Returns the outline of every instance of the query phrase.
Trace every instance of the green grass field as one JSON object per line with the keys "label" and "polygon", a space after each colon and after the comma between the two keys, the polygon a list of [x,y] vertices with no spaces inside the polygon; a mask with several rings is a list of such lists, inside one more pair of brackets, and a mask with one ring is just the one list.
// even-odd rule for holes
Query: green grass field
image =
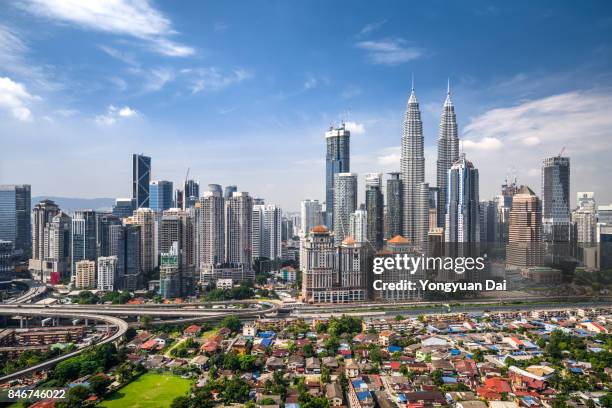
{"label": "green grass field", "polygon": [[174,398],[178,396],[186,395],[190,388],[191,381],[169,374],[146,373],[131,383],[108,396],[99,406],[106,408],[122,408],[126,407],[137,408],[156,408],[169,407]]}

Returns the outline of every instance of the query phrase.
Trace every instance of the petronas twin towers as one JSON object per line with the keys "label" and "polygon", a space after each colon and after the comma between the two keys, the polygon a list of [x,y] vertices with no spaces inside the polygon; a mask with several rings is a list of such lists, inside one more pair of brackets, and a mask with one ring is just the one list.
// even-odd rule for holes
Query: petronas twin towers
{"label": "petronas twin towers", "polygon": [[[429,213],[430,191],[429,184],[425,182],[424,137],[420,111],[413,82],[412,87],[405,114],[401,147],[400,174],[403,190],[403,235],[411,241],[422,250],[426,250],[427,246],[429,226]],[[437,226],[444,226],[446,195],[447,172],[459,156],[459,144],[456,117],[450,94],[450,86],[449,84],[439,126],[438,139],[437,184],[439,191],[436,212]]]}

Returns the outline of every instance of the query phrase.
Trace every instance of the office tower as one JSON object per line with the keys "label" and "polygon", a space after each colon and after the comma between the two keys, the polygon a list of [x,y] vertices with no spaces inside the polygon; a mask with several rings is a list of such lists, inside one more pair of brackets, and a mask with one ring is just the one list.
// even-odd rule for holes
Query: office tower
{"label": "office tower", "polygon": [[330,127],[325,134],[326,140],[326,180],[326,224],[329,229],[334,228],[334,209],[335,205],[334,196],[334,192],[336,175],[340,173],[348,173],[350,170],[350,131],[345,128],[345,124],[343,123],[339,128]]}
{"label": "office tower", "polygon": [[208,191],[220,194],[223,198],[223,189],[221,185],[217,184],[208,184]]}
{"label": "office tower", "polygon": [[[382,189],[382,173],[371,173],[366,175],[366,191],[365,196],[367,216],[367,240],[373,248],[378,249],[382,248],[383,244],[384,200]],[[356,237],[352,237],[359,242]]]}
{"label": "office tower", "polygon": [[456,117],[450,91],[450,82],[449,80],[446,99],[444,103],[440,121],[438,133],[437,178],[437,186],[439,190],[439,198],[437,208],[437,226],[442,228],[445,224],[446,201],[447,185],[447,172],[459,157],[459,142]]}
{"label": "office tower", "polygon": [[368,242],[369,223],[368,222],[368,212],[363,209],[358,209],[350,215],[349,230],[348,236],[352,237],[355,241],[359,243],[363,243]]}
{"label": "office tower", "polygon": [[357,174],[353,173],[337,173],[335,176],[333,218],[333,228],[336,244],[338,245],[350,234],[350,216],[357,208]]}
{"label": "office tower", "polygon": [[178,243],[174,242],[168,251],[161,252],[160,261],[160,295],[164,298],[171,298],[180,296],[181,289],[180,284],[181,279],[180,276],[180,265]]}
{"label": "office tower", "polygon": [[14,262],[13,247],[13,243],[9,241],[0,240],[0,282],[6,282],[13,279],[14,268],[15,268]]}
{"label": "office tower", "polygon": [[596,231],[596,240],[599,245],[599,251],[597,263],[597,269],[604,271],[610,270],[612,267],[612,224],[608,224],[598,223]]}
{"label": "office tower", "polygon": [[578,243],[590,244],[595,242],[596,227],[597,221],[597,208],[593,192],[579,192],[577,195],[577,201],[578,207],[573,211],[571,216],[572,222],[575,226],[575,241]]}
{"label": "office tower", "polygon": [[59,214],[59,208],[55,202],[47,199],[36,204],[32,210],[32,256],[29,262],[29,269],[37,278],[42,273],[43,263],[48,252],[48,225],[55,215]]}
{"label": "office tower", "polygon": [[202,196],[199,200],[199,207],[195,209],[201,213],[198,218],[199,254],[200,269],[205,265],[213,265],[222,264],[225,259],[225,228],[224,205],[224,200],[220,189],[213,189],[213,191],[204,192]]}
{"label": "office tower", "polygon": [[370,260],[372,253],[370,244],[360,243],[348,236],[337,249],[336,260],[336,269],[337,279],[331,299],[334,303],[346,303],[362,301],[366,300],[368,296],[368,284],[367,279],[368,273],[371,273],[370,264]]}
{"label": "office tower", "polygon": [[509,217],[512,205],[512,197],[518,191],[518,187],[515,181],[509,184],[507,180],[501,187],[501,194],[495,196],[494,200],[496,203],[496,211],[497,215],[495,231],[496,235],[494,240],[495,242],[506,243],[508,242],[508,237]]}
{"label": "office tower", "polygon": [[135,202],[135,198],[118,198],[115,200],[115,204],[112,209],[112,214],[120,218],[126,218],[132,216],[135,209],[136,209]]}
{"label": "office tower", "polygon": [[224,190],[224,198],[225,200],[229,200],[232,196],[233,193],[238,191],[237,186],[235,185],[227,185]]}
{"label": "office tower", "polygon": [[437,187],[429,187],[428,210],[428,226],[429,230],[433,229],[438,228],[438,215],[440,195],[440,189]]}
{"label": "office tower", "polygon": [[115,215],[106,213],[96,213],[97,225],[96,229],[97,231],[97,257],[103,257],[110,256],[111,252],[111,226],[118,225],[122,225],[123,223],[121,218]]}
{"label": "office tower", "polygon": [[[293,224],[293,232],[292,236],[295,237],[299,236],[301,232],[302,227],[301,220],[301,212],[297,213],[293,213],[289,216]],[[320,224],[321,222],[322,224],[322,218],[321,220]]]}
{"label": "office tower", "polygon": [[110,227],[110,256],[117,256],[117,261],[114,285],[114,289],[136,290],[142,288],[142,267],[141,269],[142,255],[141,246],[143,241],[141,237],[142,226],[133,223],[134,218],[128,218],[126,225],[114,225]]}
{"label": "office tower", "polygon": [[97,223],[95,210],[76,210],[72,219],[72,231],[71,235],[72,243],[72,277],[76,272],[76,264],[80,261],[86,260],[95,261],[97,257]]}
{"label": "office tower", "polygon": [[282,255],[282,210],[274,204],[269,204],[264,206],[263,213],[263,239],[261,239],[263,256],[272,260],[280,259]]}
{"label": "office tower", "polygon": [[133,196],[135,209],[149,207],[150,203],[149,198],[149,188],[151,176],[151,158],[140,154],[133,154]]}
{"label": "office tower", "polygon": [[71,273],[72,269],[72,220],[70,216],[61,211],[48,223],[46,235],[48,240],[48,247],[46,251],[40,278],[41,282],[56,284],[67,280]]}
{"label": "office tower", "polygon": [[300,236],[306,236],[314,227],[323,223],[322,214],[322,207],[321,203],[317,200],[312,200],[309,199],[301,201],[301,209],[300,213],[301,221],[301,229]]}
{"label": "office tower", "polygon": [[509,239],[507,247],[507,263],[509,267],[524,268],[541,265],[542,259],[542,254],[540,246],[542,221],[540,200],[532,190],[526,186],[521,186],[518,190],[512,197],[512,206],[509,219]]}
{"label": "office tower", "polygon": [[96,287],[95,276],[96,278],[96,265],[95,261],[85,260],[81,260],[76,263],[75,269],[74,284],[76,289],[92,289]]}
{"label": "office tower", "polygon": [[103,291],[115,291],[115,279],[117,272],[118,256],[105,256],[103,257],[99,257],[97,261],[97,289]]}
{"label": "office tower", "polygon": [[151,208],[138,208],[134,213],[132,221],[132,224],[140,226],[140,253],[141,257],[140,262],[140,268],[143,274],[148,275],[155,267],[157,253],[156,248],[156,233],[155,229],[156,225],[155,218],[156,220],[155,213]]}
{"label": "office tower", "polygon": [[[384,258],[389,257],[402,256],[405,254],[411,257],[420,257],[422,255],[408,239],[398,235],[387,241],[385,250],[378,252],[375,256]],[[413,271],[405,268],[394,268],[386,269],[382,274],[373,276],[373,280],[380,280],[382,284],[387,283],[401,283],[404,281],[413,281],[418,282],[418,280],[424,278],[424,272],[421,264],[418,269]],[[389,302],[419,300],[423,297],[419,286],[414,290],[392,290],[381,285],[379,290],[372,290],[372,298],[375,300]]]}
{"label": "office tower", "polygon": [[154,211],[160,213],[172,207],[173,201],[173,183],[169,181],[161,180],[152,180],[149,185],[149,207]]}
{"label": "office tower", "polygon": [[30,185],[0,185],[0,240],[10,241],[13,243],[14,253],[17,258],[25,260],[30,258],[32,247],[31,216],[31,189]]}
{"label": "office tower", "polygon": [[570,239],[570,159],[567,157],[556,156],[544,159],[542,163],[542,237],[543,241],[553,243],[569,243]]}
{"label": "office tower", "polygon": [[497,203],[491,199],[487,201],[482,201],[479,203],[480,237],[480,242],[485,243],[491,243],[496,241],[497,234],[496,230],[497,220]]}
{"label": "office tower", "polygon": [[597,217],[598,223],[603,223],[608,225],[612,225],[612,204],[608,204],[610,205],[599,205],[597,208]]}
{"label": "office tower", "polygon": [[253,233],[252,229],[253,217],[253,200],[247,192],[232,192],[232,196],[226,201],[226,207],[225,211],[226,219],[226,235],[225,240],[226,248],[225,253],[226,257],[225,262],[229,264],[244,266],[245,271],[251,271],[252,267],[252,251]]}
{"label": "office tower", "polygon": [[182,196],[183,201],[181,206],[177,202],[177,207],[184,209],[193,208],[198,200],[199,196],[199,184],[194,180],[185,180],[183,187]]}
{"label": "office tower", "polygon": [[183,296],[191,294],[195,285],[195,270],[196,266],[195,247],[195,226],[194,217],[187,212],[176,208],[164,211],[159,224],[159,253],[166,253],[171,252],[172,246],[176,244],[177,254],[179,261],[179,273],[173,276],[178,280],[172,284],[177,288],[176,296]]}
{"label": "office tower", "polygon": [[403,210],[402,187],[402,183],[399,172],[388,173],[392,177],[387,180],[387,189],[386,193],[387,197],[386,228],[386,239],[390,239],[403,233],[402,225],[403,221],[402,208]]}
{"label": "office tower", "polygon": [[401,147],[401,158],[400,165],[403,194],[403,236],[422,249],[427,244],[428,218],[427,200],[423,208],[422,194],[428,195],[429,186],[427,184],[427,191],[422,191],[425,187],[424,178],[424,142],[421,115],[413,83],[405,114]]}
{"label": "office tower", "polygon": [[282,221],[281,236],[281,240],[283,241],[287,241],[293,238],[294,226],[293,221],[290,217],[283,216]]}
{"label": "office tower", "polygon": [[447,204],[445,226],[445,242],[460,243],[476,243],[480,241],[479,211],[479,182],[478,171],[471,162],[466,160],[465,154],[462,154],[458,160],[454,163],[448,171],[447,188],[447,192],[446,196]]}

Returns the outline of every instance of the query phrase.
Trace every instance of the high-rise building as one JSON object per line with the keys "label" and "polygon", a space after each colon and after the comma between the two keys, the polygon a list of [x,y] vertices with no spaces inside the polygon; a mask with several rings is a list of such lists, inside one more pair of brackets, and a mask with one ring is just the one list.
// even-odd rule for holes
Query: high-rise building
{"label": "high-rise building", "polygon": [[[401,151],[400,167],[403,192],[403,236],[422,250],[426,249],[428,228],[428,201],[429,185],[424,182],[424,171],[425,167],[423,130],[420,111],[413,83],[404,118]],[[426,197],[423,203],[423,193]]]}
{"label": "high-rise building", "polygon": [[336,175],[340,173],[348,173],[350,170],[350,131],[346,129],[345,124],[344,123],[338,128],[330,127],[325,134],[326,140],[326,190],[326,224],[329,229],[334,228],[335,224],[334,217],[334,210],[335,206],[334,193]]}
{"label": "high-rise building", "polygon": [[111,291],[115,290],[115,279],[117,271],[118,256],[105,256],[103,257],[99,257],[97,263],[97,289],[103,291]]}
{"label": "high-rise building", "polygon": [[75,270],[74,282],[75,288],[80,289],[94,289],[96,286],[96,262],[88,260],[81,260],[76,263]]}
{"label": "high-rise building", "polygon": [[226,220],[225,225],[226,229],[225,240],[226,248],[225,253],[226,257],[225,262],[230,264],[243,266],[246,272],[252,270],[252,249],[253,233],[252,229],[253,207],[253,199],[249,196],[248,192],[238,192],[236,191],[231,193],[231,197],[227,199],[225,212]]}
{"label": "high-rise building", "polygon": [[160,213],[172,207],[173,201],[173,184],[171,181],[159,180],[152,180],[149,185],[149,207],[154,211]]}
{"label": "high-rise building", "polygon": [[301,201],[301,209],[300,213],[301,219],[301,225],[300,236],[306,236],[314,227],[323,223],[322,216],[322,207],[321,203],[317,200],[312,200],[309,199]]}
{"label": "high-rise building", "polygon": [[224,263],[225,257],[225,223],[224,200],[220,189],[213,188],[211,191],[204,192],[202,196],[199,200],[199,209],[196,205],[196,210],[200,213],[198,217],[198,236],[199,267],[201,270],[204,265],[211,266]]}
{"label": "high-rise building", "polygon": [[135,202],[135,198],[118,198],[115,200],[115,204],[112,209],[112,214],[120,218],[126,218],[132,216],[135,209],[136,209]]}
{"label": "high-rise building", "polygon": [[437,187],[429,187],[428,212],[428,226],[429,230],[433,229],[438,228],[438,213],[440,198],[440,189]]}
{"label": "high-rise building", "polygon": [[14,256],[13,243],[9,241],[0,240],[0,282],[6,282],[13,279],[14,267],[15,269],[14,260]]}
{"label": "high-rise building", "polygon": [[73,280],[76,272],[76,264],[80,261],[95,261],[97,258],[97,221],[95,211],[91,210],[76,210],[72,219],[72,231],[71,235],[72,243],[71,247],[72,259],[71,263],[72,267],[72,276]]}
{"label": "high-rise building", "polygon": [[140,262],[140,269],[145,275],[151,272],[155,267],[157,254],[156,245],[156,219],[155,212],[149,208],[138,208],[134,213],[132,221],[132,224],[140,226],[140,253],[141,257]]}
{"label": "high-rise building", "polygon": [[447,172],[447,193],[446,195],[447,205],[445,225],[445,242],[449,243],[476,243],[480,241],[479,208],[479,182],[478,171],[470,161],[466,160],[464,153],[458,159]]}
{"label": "high-rise building", "polygon": [[[405,268],[393,268],[387,269],[381,274],[373,278],[381,281],[381,289],[372,291],[372,296],[374,300],[389,302],[421,300],[422,294],[419,285],[413,290],[391,290],[388,285],[382,286],[386,283],[400,283],[404,281],[417,281],[425,276],[422,266],[419,266],[417,270],[409,270]],[[387,241],[385,250],[377,252],[376,257],[392,257],[405,254],[409,256],[418,257],[422,255],[409,240],[399,235]]]}
{"label": "high-rise building", "polygon": [[556,156],[544,159],[542,163],[542,235],[543,241],[553,243],[569,243],[570,238],[570,159],[567,157]]}
{"label": "high-rise building", "polygon": [[72,218],[63,212],[59,212],[49,223],[47,229],[48,247],[40,277],[41,282],[57,284],[62,281],[66,281],[71,274],[72,268]]}
{"label": "high-rise building", "polygon": [[446,99],[444,103],[439,125],[438,136],[437,179],[437,186],[439,190],[439,197],[437,209],[437,217],[438,227],[444,227],[445,221],[447,184],[447,172],[459,157],[459,143],[456,116],[450,92],[450,82],[449,80]]}
{"label": "high-rise building", "polygon": [[227,185],[224,190],[224,198],[225,200],[229,200],[232,196],[233,193],[238,191],[237,186],[235,185]]}
{"label": "high-rise building", "polygon": [[612,225],[612,204],[608,204],[610,205],[599,205],[597,208],[597,217],[598,223],[603,223],[608,225]]}
{"label": "high-rise building", "polygon": [[335,240],[338,245],[350,234],[350,216],[357,208],[357,174],[353,173],[337,173],[335,176],[333,218],[333,228]]}
{"label": "high-rise building", "polygon": [[352,237],[355,241],[359,243],[363,243],[368,242],[369,229],[368,216],[368,212],[363,209],[358,209],[350,215],[350,225],[349,232],[348,236]]}
{"label": "high-rise building", "polygon": [[194,180],[185,180],[183,187],[183,201],[182,206],[177,205],[178,208],[183,208],[184,210],[189,208],[193,208],[198,200],[199,196],[199,184]]}
{"label": "high-rise building", "polygon": [[177,242],[173,242],[168,252],[161,252],[160,261],[160,295],[164,298],[171,298],[181,296],[181,278],[180,276],[181,272],[179,250]]}
{"label": "high-rise building", "polygon": [[497,214],[495,231],[497,233],[493,242],[508,243],[508,236],[509,218],[512,205],[512,197],[518,191],[518,187],[515,181],[509,184],[507,180],[501,187],[501,194],[495,196],[494,200],[496,203],[496,214]]}
{"label": "high-rise building", "polygon": [[133,154],[133,196],[135,208],[147,208],[150,206],[149,195],[149,188],[151,176],[151,158],[140,154]]}
{"label": "high-rise building", "polygon": [[42,273],[44,261],[48,252],[48,225],[56,214],[60,211],[56,203],[51,200],[45,199],[35,205],[32,211],[32,256],[29,262],[29,268],[34,276],[38,276]]}
{"label": "high-rise building", "polygon": [[223,189],[221,185],[217,184],[208,184],[208,191],[220,194],[223,198]]}
{"label": "high-rise building", "polygon": [[260,258],[267,258],[271,260],[281,259],[282,254],[282,210],[274,204],[259,204],[253,206],[252,227],[253,238],[252,239],[252,255],[253,259]]}
{"label": "high-rise building", "polygon": [[0,240],[11,241],[13,245],[15,257],[26,261],[31,255],[32,246],[31,215],[31,189],[30,185],[0,185]]}
{"label": "high-rise building", "polygon": [[577,195],[577,201],[578,207],[573,211],[571,216],[574,228],[575,242],[583,244],[590,244],[595,242],[597,219],[597,208],[593,192],[579,192]]}
{"label": "high-rise building", "polygon": [[293,220],[289,217],[283,215],[282,222],[281,237],[282,241],[286,241],[291,239],[293,238],[294,226]]}
{"label": "high-rise building", "polygon": [[403,233],[402,225],[403,221],[402,208],[403,210],[402,186],[402,182],[400,178],[400,173],[397,172],[389,173],[391,178],[387,180],[387,188],[386,192],[387,200],[386,225],[386,239],[390,239]]}
{"label": "high-rise building", "polygon": [[141,246],[143,241],[141,237],[142,226],[134,223],[133,218],[128,218],[128,222],[124,225],[112,225],[110,228],[110,256],[117,256],[117,261],[115,279],[113,285],[115,289],[119,289],[136,290],[141,288],[142,284],[142,268],[141,270],[142,255]]}
{"label": "high-rise building", "polygon": [[181,210],[177,208],[175,208],[164,211],[159,224],[159,253],[170,253],[173,245],[176,244],[179,263],[179,273],[172,276],[178,280],[172,283],[177,289],[176,295],[184,296],[192,293],[195,283],[195,271],[196,267],[195,246],[195,222],[193,217],[186,211]]}
{"label": "high-rise building", "polygon": [[479,204],[480,230],[480,242],[485,243],[491,243],[496,241],[497,233],[496,229],[497,223],[497,206],[496,202],[492,200],[482,201]]}
{"label": "high-rise building", "polygon": [[101,213],[96,213],[97,225],[96,229],[97,233],[97,257],[103,257],[110,256],[111,252],[111,226],[118,225],[122,225],[123,223],[121,218],[115,215],[107,213]]}
{"label": "high-rise building", "polygon": [[380,249],[383,245],[384,212],[384,198],[382,190],[382,173],[371,173],[366,175],[366,191],[365,195],[367,216],[367,239],[371,246],[376,249]]}
{"label": "high-rise building", "polygon": [[542,252],[540,246],[542,221],[540,200],[532,190],[526,186],[521,186],[512,197],[512,205],[509,220],[509,239],[507,247],[507,263],[509,267],[525,268],[541,265],[542,259]]}

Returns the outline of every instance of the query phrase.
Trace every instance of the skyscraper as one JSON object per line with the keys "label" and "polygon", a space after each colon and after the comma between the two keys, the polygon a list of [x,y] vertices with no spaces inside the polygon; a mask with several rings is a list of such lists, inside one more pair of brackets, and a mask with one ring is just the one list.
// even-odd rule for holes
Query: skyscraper
{"label": "skyscraper", "polygon": [[118,225],[122,225],[122,219],[115,215],[106,213],[96,213],[97,223],[97,257],[106,257],[111,255],[111,226]]}
{"label": "skyscraper", "polygon": [[368,242],[369,229],[368,216],[368,212],[363,209],[358,209],[350,215],[350,225],[348,237],[349,235],[355,242],[362,243]]}
{"label": "skyscraper", "polygon": [[224,190],[224,198],[225,200],[229,200],[232,196],[233,193],[238,191],[237,186],[235,185],[227,185]]}
{"label": "skyscraper", "polygon": [[496,201],[490,200],[488,201],[481,201],[479,205],[480,233],[480,241],[484,243],[490,243],[496,241],[497,234],[496,230],[497,222],[497,206]]}
{"label": "skyscraper", "polygon": [[164,211],[159,223],[159,253],[169,253],[175,243],[178,257],[178,273],[172,276],[176,281],[171,283],[175,289],[174,296],[184,296],[191,293],[195,284],[195,227],[193,218],[188,212],[175,208]]}
{"label": "skyscraper", "polygon": [[13,243],[14,253],[20,259],[27,260],[30,256],[32,248],[31,215],[31,189],[30,185],[0,185],[0,240],[9,241]]}
{"label": "skyscraper", "polygon": [[343,173],[335,174],[333,219],[334,225],[333,229],[336,244],[339,245],[350,233],[350,216],[357,208],[357,174],[353,173]]}
{"label": "skyscraper", "polygon": [[138,208],[134,213],[132,223],[140,227],[140,256],[141,254],[140,267],[142,273],[147,274],[155,268],[157,252],[156,254],[155,213],[151,208]]}
{"label": "skyscraper", "polygon": [[335,176],[339,173],[346,173],[350,171],[350,131],[346,130],[344,122],[339,128],[330,127],[325,134],[326,140],[326,206],[326,224],[329,229],[334,228],[334,206],[335,208],[334,196]]}
{"label": "skyscraper", "polygon": [[387,240],[403,233],[402,225],[403,221],[402,211],[403,207],[402,190],[402,182],[400,178],[400,173],[397,172],[389,173],[391,178],[387,180],[387,187],[386,194],[387,198],[386,229],[386,238]]}
{"label": "skyscraper", "polygon": [[571,219],[575,226],[575,241],[578,243],[590,244],[595,242],[597,218],[597,208],[593,192],[579,192],[577,195],[577,202],[578,206],[572,213]]}
{"label": "skyscraper", "polygon": [[204,192],[199,201],[199,208],[195,208],[201,213],[198,217],[199,253],[200,269],[204,266],[212,266],[224,263],[225,257],[225,228],[224,201],[221,190],[215,188],[210,191]]}
{"label": "skyscraper", "polygon": [[226,248],[225,254],[227,263],[235,265],[240,265],[250,272],[252,263],[252,247],[253,233],[252,228],[253,206],[253,200],[247,192],[237,192],[232,192],[232,196],[225,202],[226,230],[226,236],[225,240]]}
{"label": "skyscraper", "polygon": [[103,291],[111,291],[115,290],[115,279],[117,271],[117,264],[118,258],[115,256],[109,256],[105,257],[99,257],[97,264],[97,289]]}
{"label": "skyscraper", "polygon": [[154,211],[160,213],[172,207],[173,201],[173,183],[169,181],[161,180],[152,180],[149,185],[149,207]]}
{"label": "skyscraper", "polygon": [[366,191],[365,195],[367,216],[367,239],[372,247],[379,249],[383,247],[384,209],[384,198],[382,190],[382,173],[371,173],[366,175]]}
{"label": "skyscraper", "polygon": [[439,198],[437,208],[437,219],[438,227],[444,227],[445,221],[447,184],[447,173],[453,164],[459,157],[459,143],[456,117],[450,91],[450,82],[449,80],[446,99],[444,103],[440,121],[438,133],[437,180],[437,186],[439,190]]}
{"label": "skyscraper", "polygon": [[513,196],[518,190],[516,180],[510,184],[507,180],[501,187],[501,194],[495,196],[494,200],[496,203],[496,213],[497,215],[495,231],[496,235],[494,241],[504,243],[508,243],[508,236],[509,218],[512,205],[512,200]]}
{"label": "skyscraper", "polygon": [[447,172],[447,195],[446,193],[447,206],[445,220],[445,242],[458,243],[478,243],[480,239],[479,212],[479,180],[478,171],[471,162],[466,160],[464,153],[458,159]]}
{"label": "skyscraper", "polygon": [[72,267],[72,280],[76,272],[76,266],[77,262],[86,260],[95,261],[97,257],[97,221],[95,211],[91,210],[76,210],[72,219],[72,232],[71,236],[72,242],[72,259],[71,263]]}
{"label": "skyscraper", "polygon": [[509,218],[509,235],[507,249],[507,263],[509,267],[525,268],[541,265],[542,258],[542,254],[540,246],[542,221],[540,200],[530,188],[522,185],[512,197],[512,205]]}
{"label": "skyscraper", "polygon": [[119,289],[136,290],[141,288],[142,284],[142,267],[141,269],[142,255],[141,247],[142,243],[141,234],[142,229],[141,225],[133,224],[133,218],[129,218],[126,225],[112,225],[110,228],[110,256],[117,256],[117,261],[116,270],[113,285],[114,289]]}
{"label": "skyscraper", "polygon": [[321,203],[317,200],[312,200],[309,199],[301,201],[301,209],[300,213],[301,221],[301,236],[306,236],[315,226],[323,223],[322,216],[322,207]]}
{"label": "skyscraper", "polygon": [[59,283],[63,280],[67,280],[72,270],[72,220],[70,216],[61,211],[49,222],[47,230],[48,247],[43,264],[42,273],[40,280],[43,282],[55,284]]}
{"label": "skyscraper", "polygon": [[[413,83],[405,114],[403,126],[400,167],[403,192],[403,236],[423,250],[427,245],[428,219],[428,211],[427,202],[429,185],[424,182],[424,144],[423,131],[420,111]],[[425,193],[425,202],[421,199]]]}
{"label": "skyscraper", "polygon": [[151,175],[151,158],[140,154],[133,154],[133,197],[135,204],[135,208],[146,208],[150,206],[149,197],[149,186]]}
{"label": "skyscraper", "polygon": [[282,257],[282,210],[274,204],[259,204],[253,206],[252,229],[253,234],[252,243],[252,255],[253,259],[262,257],[274,260]]}
{"label": "skyscraper", "polygon": [[181,289],[180,284],[181,279],[180,276],[181,272],[179,251],[177,242],[173,242],[169,250],[167,251],[162,251],[160,257],[160,295],[164,298],[171,298],[180,296]]}
{"label": "skyscraper", "polygon": [[126,218],[132,216],[133,212],[136,208],[135,203],[135,198],[118,198],[115,200],[115,204],[112,209],[112,214],[118,217],[122,218]]}
{"label": "skyscraper", "polygon": [[32,211],[32,255],[28,265],[32,273],[38,276],[42,273],[43,267],[43,263],[48,252],[48,225],[55,215],[59,214],[59,208],[56,203],[51,200],[46,199],[35,205]]}
{"label": "skyscraper", "polygon": [[543,241],[553,243],[568,243],[570,240],[570,158],[559,156],[544,159],[542,163],[542,233]]}
{"label": "skyscraper", "polygon": [[199,197],[199,184],[194,180],[185,180],[183,188],[183,206],[178,208],[186,209],[194,207]]}

